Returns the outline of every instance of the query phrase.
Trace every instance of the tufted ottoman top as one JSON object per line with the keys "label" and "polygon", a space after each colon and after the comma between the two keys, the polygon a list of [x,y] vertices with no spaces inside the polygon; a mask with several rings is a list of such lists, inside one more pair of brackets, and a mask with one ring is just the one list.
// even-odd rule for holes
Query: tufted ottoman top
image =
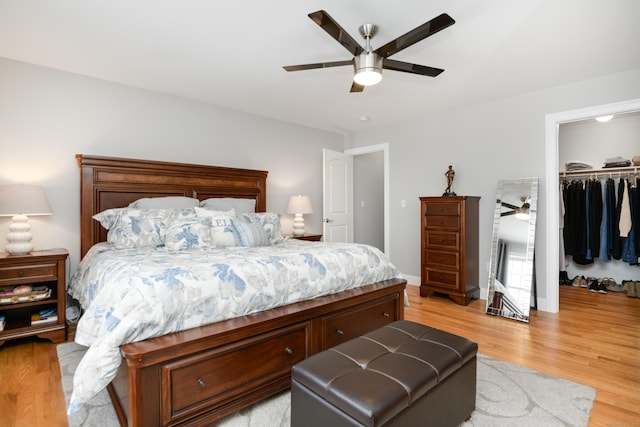
{"label": "tufted ottoman top", "polygon": [[365,425],[381,425],[409,406],[468,361],[476,356],[477,344],[464,338],[410,321],[401,320],[389,324],[379,329],[312,356],[293,367],[292,378],[309,389],[317,395]]}

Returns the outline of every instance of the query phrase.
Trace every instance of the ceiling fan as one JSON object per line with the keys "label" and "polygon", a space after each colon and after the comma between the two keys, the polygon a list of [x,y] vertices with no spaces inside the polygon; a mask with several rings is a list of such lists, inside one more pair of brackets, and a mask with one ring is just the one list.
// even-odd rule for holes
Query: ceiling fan
{"label": "ceiling fan", "polygon": [[520,198],[522,205],[520,206],[513,205],[503,201],[498,200],[501,205],[509,209],[513,209],[510,211],[503,212],[499,215],[502,217],[506,216],[515,215],[519,219],[525,220],[529,218],[530,205],[529,201],[529,197],[524,196]]}
{"label": "ceiling fan", "polygon": [[312,20],[349,51],[354,57],[350,60],[287,66],[282,67],[287,71],[296,71],[340,66],[353,65],[355,73],[350,92],[362,92],[365,86],[377,84],[382,78],[382,68],[386,69],[427,76],[436,77],[445,70],[442,69],[420,65],[389,59],[390,56],[456,23],[448,14],[444,13],[436,17],[377,49],[372,51],[370,42],[377,30],[377,26],[373,24],[365,24],[359,27],[359,31],[365,40],[365,47],[360,46],[325,10],[319,10],[308,15]]}

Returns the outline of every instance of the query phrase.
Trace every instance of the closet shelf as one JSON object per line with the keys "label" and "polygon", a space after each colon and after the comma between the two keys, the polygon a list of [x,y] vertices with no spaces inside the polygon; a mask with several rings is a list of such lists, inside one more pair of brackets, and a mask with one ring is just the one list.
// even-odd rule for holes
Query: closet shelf
{"label": "closet shelf", "polygon": [[590,177],[608,176],[612,178],[616,178],[621,176],[630,175],[638,175],[640,172],[640,166],[630,166],[628,167],[609,168],[597,169],[582,170],[570,171],[564,171],[559,173],[560,177],[564,178],[568,176],[573,177],[579,176]]}

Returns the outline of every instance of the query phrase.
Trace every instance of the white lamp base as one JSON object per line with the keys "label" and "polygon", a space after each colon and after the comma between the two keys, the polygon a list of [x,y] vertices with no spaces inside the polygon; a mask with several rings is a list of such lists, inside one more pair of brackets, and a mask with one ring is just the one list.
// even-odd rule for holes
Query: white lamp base
{"label": "white lamp base", "polygon": [[5,247],[6,252],[12,255],[21,255],[30,253],[33,249],[31,228],[26,215],[16,215],[12,217],[12,222],[9,228],[10,231],[6,238],[9,243]]}
{"label": "white lamp base", "polygon": [[305,229],[303,214],[295,214],[294,219],[292,231],[292,234],[296,236],[300,236],[304,235]]}

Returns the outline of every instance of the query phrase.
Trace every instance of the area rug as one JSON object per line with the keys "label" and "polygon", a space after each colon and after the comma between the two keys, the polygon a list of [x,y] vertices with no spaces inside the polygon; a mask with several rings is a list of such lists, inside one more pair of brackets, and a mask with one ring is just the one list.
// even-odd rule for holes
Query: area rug
{"label": "area rug", "polygon": [[[595,392],[593,388],[562,379],[552,377],[521,366],[496,360],[479,353],[477,369],[477,388],[476,409],[469,420],[463,423],[462,427],[527,426],[587,426],[590,412],[595,398]],[[286,391],[225,417],[217,424],[222,427],[288,427],[290,423],[290,392]],[[116,415],[107,392],[103,390],[79,411],[69,416],[69,427],[119,427]],[[86,349],[75,343],[67,343],[57,346],[58,355],[62,376],[62,382],[65,399],[68,404],[72,389],[73,373]]]}

